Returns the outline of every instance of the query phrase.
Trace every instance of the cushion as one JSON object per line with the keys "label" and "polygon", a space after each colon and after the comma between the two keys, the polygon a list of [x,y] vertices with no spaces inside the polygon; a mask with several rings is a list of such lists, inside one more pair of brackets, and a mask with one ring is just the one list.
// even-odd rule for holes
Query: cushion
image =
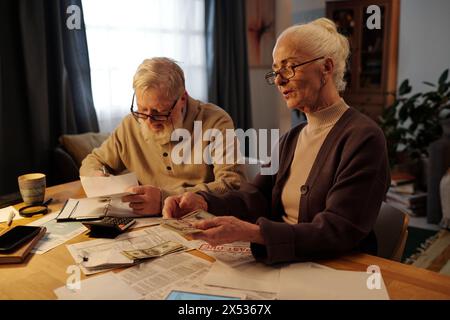
{"label": "cushion", "polygon": [[81,162],[87,155],[91,153],[93,149],[98,147],[108,138],[109,134],[101,133],[88,132],[88,133],[73,135],[62,135],[59,139],[60,143],[64,148],[73,158],[78,166],[81,166]]}

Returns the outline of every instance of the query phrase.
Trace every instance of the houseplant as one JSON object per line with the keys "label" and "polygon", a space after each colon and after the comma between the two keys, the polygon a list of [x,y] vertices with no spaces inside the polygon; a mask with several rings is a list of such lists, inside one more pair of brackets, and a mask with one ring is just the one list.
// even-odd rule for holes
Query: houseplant
{"label": "houseplant", "polygon": [[392,168],[406,161],[416,161],[424,157],[428,156],[428,146],[434,141],[441,137],[443,132],[441,120],[450,118],[450,82],[448,79],[449,70],[447,68],[439,78],[437,84],[426,82],[422,82],[433,89],[424,93],[419,92],[409,96],[408,95],[413,91],[408,79],[404,80],[399,87],[397,98],[393,104],[384,110],[380,120],[380,124],[386,136],[388,143],[388,148],[390,164]]}

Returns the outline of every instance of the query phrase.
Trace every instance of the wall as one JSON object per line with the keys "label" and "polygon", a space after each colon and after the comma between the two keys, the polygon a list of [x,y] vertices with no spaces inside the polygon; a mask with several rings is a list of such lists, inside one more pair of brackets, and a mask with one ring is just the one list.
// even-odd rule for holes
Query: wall
{"label": "wall", "polygon": [[402,0],[400,7],[400,25],[398,83],[399,84],[405,79],[409,79],[413,87],[413,91],[420,91],[429,89],[422,81],[436,82],[442,71],[450,66],[450,43],[448,34],[450,29],[450,20],[448,16],[450,12],[450,1],[446,0],[431,0],[427,1],[419,0]]}

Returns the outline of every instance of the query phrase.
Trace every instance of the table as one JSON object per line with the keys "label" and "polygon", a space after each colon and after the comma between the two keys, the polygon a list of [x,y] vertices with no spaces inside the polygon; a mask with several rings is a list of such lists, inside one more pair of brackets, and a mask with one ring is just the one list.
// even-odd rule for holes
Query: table
{"label": "table", "polygon": [[[24,264],[0,265],[0,299],[57,299],[53,290],[64,285],[69,275],[66,271],[69,266],[75,264],[65,244],[91,240],[85,233],[42,255],[31,255]],[[450,299],[450,277],[426,270],[365,254],[353,254],[334,259],[318,261],[320,263],[336,269],[356,271],[366,271],[368,266],[377,265],[380,269],[390,297],[392,299]],[[85,197],[84,192],[79,181],[72,182],[48,188],[46,192],[46,198],[52,197],[53,201],[50,207],[53,211],[59,210],[66,199]],[[32,218],[26,218],[14,221],[12,225],[24,225],[43,216],[39,215]],[[0,228],[4,229],[7,224],[1,223]],[[81,274],[81,279],[86,279],[85,275]],[[17,209],[24,204],[18,204]]]}

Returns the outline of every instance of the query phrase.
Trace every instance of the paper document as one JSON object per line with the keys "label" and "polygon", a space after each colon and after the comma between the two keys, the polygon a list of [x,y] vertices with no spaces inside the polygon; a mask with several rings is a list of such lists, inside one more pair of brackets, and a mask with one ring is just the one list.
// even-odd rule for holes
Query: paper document
{"label": "paper document", "polygon": [[188,277],[198,274],[210,268],[211,263],[206,260],[199,258],[187,253],[182,253],[174,255],[169,255],[155,260],[151,260],[129,268],[117,274],[120,279],[149,300],[164,299],[172,287],[181,286],[181,282]]}
{"label": "paper document", "polygon": [[207,243],[202,244],[198,249],[208,255],[232,267],[247,263],[255,260],[251,252],[250,243],[244,242],[234,242],[236,243],[227,244],[223,245],[213,246]]}
{"label": "paper document", "polygon": [[375,288],[369,289],[367,283],[372,273],[335,270],[315,264],[307,263],[296,263],[282,268],[280,274],[280,290],[278,298],[284,300],[307,300],[311,299],[330,300],[388,300],[389,298],[384,282],[379,273],[380,289]]}
{"label": "paper document", "polygon": [[231,288],[242,290],[260,291],[264,292],[277,293],[279,292],[279,287],[280,267],[267,266],[261,263],[256,262],[252,262],[237,266],[238,267],[231,267],[219,261],[216,261],[211,268],[211,269],[204,279],[204,284],[207,285]]}
{"label": "paper document", "polygon": [[45,226],[47,229],[47,231],[43,238],[37,243],[32,252],[38,254],[42,254],[85,232],[87,229],[85,226],[78,222],[57,223],[56,218],[60,212],[54,212],[46,215],[42,218],[32,222],[33,223],[27,224],[30,226]]}
{"label": "paper document", "polygon": [[156,226],[137,231],[129,232],[120,235],[114,239],[100,239],[73,244],[67,246],[68,249],[74,260],[80,267],[84,274],[88,275],[104,271],[110,269],[133,264],[131,260],[125,257],[121,252],[125,250],[143,249],[163,243],[167,241],[173,241],[188,246],[189,242],[177,234],[159,226]]}
{"label": "paper document", "polygon": [[205,285],[203,284],[203,280],[210,268],[205,268],[197,272],[196,272],[171,286],[167,286],[164,290],[164,293],[158,291],[153,294],[155,299],[159,297],[163,296],[167,297],[171,290],[183,289],[189,291],[190,289],[195,292],[198,291],[212,294],[216,294],[222,292],[227,292],[232,293],[236,295],[240,295],[244,296],[246,300],[272,300],[277,297],[277,293],[262,292],[243,290],[239,290],[228,288],[217,287]]}
{"label": "paper document", "polygon": [[14,220],[22,219],[23,218],[15,208],[11,206],[8,206],[8,207],[0,209],[0,222],[4,222],[8,221],[9,216],[11,211],[12,211],[16,214],[15,215],[13,219]]}
{"label": "paper document", "polygon": [[138,185],[138,181],[135,173],[129,173],[123,175],[115,176],[111,175],[106,177],[88,177],[80,176],[81,183],[86,194],[88,198],[97,197],[120,197],[126,194],[126,190],[131,187]]}
{"label": "paper document", "polygon": [[102,275],[96,276],[92,278],[86,279],[80,282],[80,289],[70,289],[65,286],[59,288],[54,291],[59,300],[135,300],[142,299],[142,296],[121,280],[113,273],[111,272]]}

